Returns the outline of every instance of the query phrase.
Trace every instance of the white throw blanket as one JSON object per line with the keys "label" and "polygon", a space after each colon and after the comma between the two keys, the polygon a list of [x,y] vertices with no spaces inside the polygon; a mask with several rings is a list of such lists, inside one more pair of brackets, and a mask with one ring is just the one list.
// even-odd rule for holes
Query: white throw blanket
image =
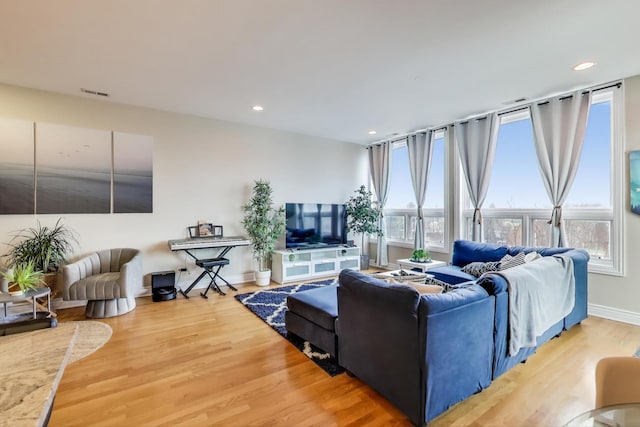
{"label": "white throw blanket", "polygon": [[536,338],[572,311],[575,301],[575,283],[573,261],[569,256],[560,254],[540,258],[534,261],[502,271],[492,273],[498,274],[505,278],[508,283],[509,305],[509,355],[513,356],[523,347],[531,347],[536,345]]}

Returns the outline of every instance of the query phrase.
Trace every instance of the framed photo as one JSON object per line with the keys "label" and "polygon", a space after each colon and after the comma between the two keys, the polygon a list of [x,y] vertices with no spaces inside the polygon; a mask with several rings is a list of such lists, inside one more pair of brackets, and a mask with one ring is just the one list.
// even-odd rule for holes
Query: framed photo
{"label": "framed photo", "polygon": [[188,227],[190,238],[210,237],[223,237],[223,227],[220,225],[213,225],[212,223],[204,222],[199,222],[196,226],[192,226]]}

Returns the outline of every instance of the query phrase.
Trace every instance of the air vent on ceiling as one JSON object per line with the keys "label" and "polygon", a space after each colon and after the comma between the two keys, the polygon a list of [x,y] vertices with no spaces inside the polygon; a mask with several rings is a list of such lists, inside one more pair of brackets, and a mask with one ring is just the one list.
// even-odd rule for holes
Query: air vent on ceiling
{"label": "air vent on ceiling", "polygon": [[523,102],[527,100],[527,98],[523,97],[517,99],[503,102],[503,105],[512,105],[514,104]]}
{"label": "air vent on ceiling", "polygon": [[108,93],[104,92],[97,91],[89,89],[81,88],[81,91],[84,93],[99,96],[105,97],[109,97],[110,96]]}

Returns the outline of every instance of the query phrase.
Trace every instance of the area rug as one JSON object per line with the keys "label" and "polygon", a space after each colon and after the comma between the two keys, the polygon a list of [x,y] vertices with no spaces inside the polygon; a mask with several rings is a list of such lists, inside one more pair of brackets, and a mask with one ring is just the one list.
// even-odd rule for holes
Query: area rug
{"label": "area rug", "polygon": [[61,323],[56,327],[61,328],[78,328],[76,334],[74,343],[68,360],[68,364],[73,363],[93,353],[102,347],[110,338],[112,334],[112,328],[107,324],[96,321],[74,321]]}
{"label": "area rug", "polygon": [[326,280],[324,281],[292,285],[272,289],[260,290],[255,292],[236,295],[235,298],[257,316],[290,342],[305,355],[331,376],[334,376],[344,372],[344,369],[338,365],[336,358],[327,353],[304,340],[292,334],[288,336],[285,327],[284,314],[287,310],[286,301],[287,296],[303,291],[329,285],[335,283],[335,280]]}

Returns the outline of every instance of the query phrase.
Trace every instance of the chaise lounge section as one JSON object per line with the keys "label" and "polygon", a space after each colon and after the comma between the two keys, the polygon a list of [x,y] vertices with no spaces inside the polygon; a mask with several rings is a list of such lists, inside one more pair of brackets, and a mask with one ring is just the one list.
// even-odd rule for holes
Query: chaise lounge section
{"label": "chaise lounge section", "polygon": [[[534,354],[539,346],[579,323],[587,317],[587,283],[589,254],[584,250],[569,248],[539,248],[501,245],[460,240],[454,242],[454,248],[451,265],[433,269],[429,271],[437,279],[452,283],[463,283],[470,280],[475,281],[490,294],[495,296],[494,345],[493,379],[497,378],[511,368]],[[537,346],[521,348],[516,355],[509,355],[508,349],[509,329],[509,307],[508,282],[499,274],[495,272],[488,272],[478,278],[462,271],[465,266],[473,262],[480,262],[485,263],[498,262],[506,255],[515,256],[521,252],[527,254],[535,252],[544,257],[559,255],[567,256],[572,259],[575,284],[574,306],[570,313],[549,328],[537,338]]]}

